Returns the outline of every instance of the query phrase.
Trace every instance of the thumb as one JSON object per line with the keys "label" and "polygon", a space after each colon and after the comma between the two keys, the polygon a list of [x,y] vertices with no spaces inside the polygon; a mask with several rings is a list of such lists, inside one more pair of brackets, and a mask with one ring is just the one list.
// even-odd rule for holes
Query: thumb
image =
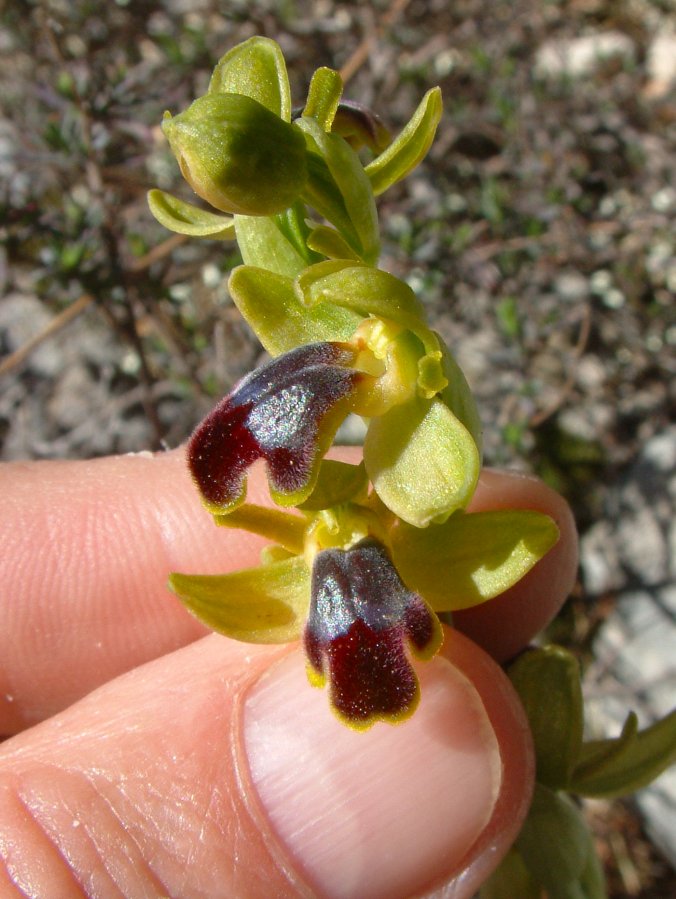
{"label": "thumb", "polygon": [[443,656],[421,666],[422,700],[414,717],[403,726],[377,725],[367,733],[353,733],[331,716],[325,694],[307,685],[302,655],[296,650],[244,646],[213,635],[117,678],[57,716],[3,743],[0,751],[0,895],[13,895],[12,887],[34,897],[93,895],[208,897],[227,899],[312,896],[404,899],[455,882],[455,897],[469,897],[511,843],[526,810],[532,779],[532,756],[520,707],[500,669],[463,636],[448,631]]}

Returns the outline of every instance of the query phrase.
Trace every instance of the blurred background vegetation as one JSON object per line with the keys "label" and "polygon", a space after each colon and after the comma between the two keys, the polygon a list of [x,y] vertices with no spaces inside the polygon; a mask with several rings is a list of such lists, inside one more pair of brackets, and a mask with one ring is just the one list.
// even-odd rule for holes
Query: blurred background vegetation
{"label": "blurred background vegetation", "polygon": [[[592,674],[598,696],[612,688],[615,675],[601,659],[598,638],[628,593],[642,591],[652,603],[667,603],[674,634],[673,556],[676,437],[673,421],[676,267],[674,157],[676,138],[676,10],[671,0],[426,0],[358,3],[329,0],[119,0],[103,4],[86,0],[5,0],[0,9],[0,453],[4,459],[74,458],[177,446],[216,400],[262,356],[227,294],[227,273],[239,260],[234,245],[183,240],[164,231],[147,212],[145,192],[154,185],[191,198],[158,127],[164,110],[178,112],[205,89],[211,69],[228,47],[256,33],[276,38],[286,54],[296,104],[302,102],[313,70],[321,64],[344,70],[347,95],[372,107],[396,133],[428,87],[441,84],[446,110],[433,151],[415,175],[383,197],[379,205],[384,241],[383,266],[406,280],[428,306],[431,320],[454,350],[477,395],[485,427],[487,463],[537,472],[569,497],[582,533],[581,583],[550,635],[574,649]],[[590,808],[614,896],[664,897],[676,891],[672,868],[644,833],[644,817],[627,803]],[[631,695],[649,718],[656,712],[648,684],[641,682]],[[659,687],[673,694],[674,668],[658,672]]]}

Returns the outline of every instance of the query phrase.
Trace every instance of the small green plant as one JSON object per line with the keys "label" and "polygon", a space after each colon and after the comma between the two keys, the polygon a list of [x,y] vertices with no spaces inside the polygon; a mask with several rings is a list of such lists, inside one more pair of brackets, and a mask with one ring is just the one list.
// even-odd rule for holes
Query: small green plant
{"label": "small green plant", "polygon": [[[232,271],[228,285],[234,302],[273,359],[244,378],[199,425],[188,444],[187,463],[205,506],[218,526],[242,528],[270,539],[258,567],[224,575],[171,574],[170,585],[190,611],[215,630],[241,641],[272,643],[303,639],[310,683],[327,687],[332,709],[347,726],[364,731],[378,721],[399,722],[414,714],[420,689],[408,655],[427,660],[437,653],[444,637],[439,617],[492,599],[522,578],[559,538],[554,521],[530,509],[466,513],[481,467],[481,432],[473,396],[450,350],[429,326],[422,303],[407,284],[378,267],[379,231],[375,198],[404,177],[426,156],[442,112],[440,90],[430,89],[401,133],[393,140],[379,118],[360,105],[343,100],[340,74],[324,67],[315,72],[303,110],[293,113],[285,62],[275,41],[254,37],[228,52],[217,65],[206,93],[178,116],[166,115],[162,126],[187,182],[213,209],[202,208],[156,189],[148,195],[154,217],[175,232],[201,238],[237,240],[245,263]],[[538,760],[538,782],[531,814],[515,847],[484,891],[485,896],[536,896],[543,886],[551,896],[602,896],[602,879],[584,823],[562,791],[605,796],[646,783],[673,758],[676,718],[638,735],[633,717],[617,741],[582,743],[582,705],[576,664],[562,649],[528,651],[509,670],[531,721]],[[325,459],[340,423],[352,412],[368,420],[362,464],[352,465]],[[249,467],[260,458],[266,463],[272,506],[247,502],[246,484]],[[501,310],[511,328],[512,310]]]}

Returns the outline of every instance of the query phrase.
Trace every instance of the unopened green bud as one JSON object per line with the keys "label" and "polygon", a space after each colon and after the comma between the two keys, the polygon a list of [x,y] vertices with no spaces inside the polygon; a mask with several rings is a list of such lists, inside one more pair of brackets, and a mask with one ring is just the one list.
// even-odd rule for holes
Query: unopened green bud
{"label": "unopened green bud", "polygon": [[166,113],[162,128],[179,163],[183,175],[197,194],[221,212],[246,215],[271,215],[285,211],[297,198],[307,178],[305,140],[297,127],[283,120],[256,101],[244,95],[224,93],[206,95],[195,100],[187,110],[174,117]]}

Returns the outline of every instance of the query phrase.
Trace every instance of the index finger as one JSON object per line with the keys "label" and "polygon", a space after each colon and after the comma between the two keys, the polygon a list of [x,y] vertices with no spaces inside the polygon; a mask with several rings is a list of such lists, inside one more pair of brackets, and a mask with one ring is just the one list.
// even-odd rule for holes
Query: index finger
{"label": "index finger", "polygon": [[[0,568],[0,733],[13,733],[56,712],[118,674],[197,639],[206,631],[166,589],[168,572],[220,573],[256,564],[263,541],[241,531],[216,528],[202,506],[185,464],[183,450],[154,455],[143,454],[81,462],[12,463],[0,468],[0,494],[3,498],[2,550]],[[570,552],[546,557],[536,569],[553,589],[520,606],[518,618],[497,610],[506,639],[514,632],[523,644],[566,597],[571,565]],[[537,481],[496,473],[483,476],[476,499],[484,508],[498,508],[505,494],[513,507],[540,508],[562,521],[563,501]],[[267,491],[261,470],[254,468],[249,479],[249,496],[253,502],[267,502]],[[530,581],[524,579],[524,587],[513,588],[511,602],[517,602]],[[357,458],[358,450],[342,450],[342,458]],[[571,529],[566,530],[563,543],[571,543]]]}

